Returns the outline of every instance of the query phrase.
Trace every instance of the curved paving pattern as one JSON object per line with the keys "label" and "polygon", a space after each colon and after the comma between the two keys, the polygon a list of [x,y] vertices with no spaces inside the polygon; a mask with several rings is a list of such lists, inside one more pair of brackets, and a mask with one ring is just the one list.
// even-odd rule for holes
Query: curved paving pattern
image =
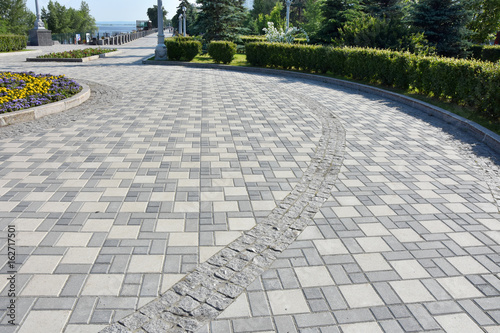
{"label": "curved paving pattern", "polygon": [[[498,155],[443,123],[403,105],[379,97],[306,80],[269,75],[176,67],[143,66],[139,62],[153,50],[155,38],[150,36],[121,47],[122,55],[92,63],[74,65],[24,63],[19,55],[0,57],[3,68],[63,74],[95,84],[105,101],[95,92],[90,101],[74,109],[83,117],[67,121],[51,117],[7,133],[0,129],[0,229],[15,224],[17,231],[17,310],[18,332],[44,331],[48,332],[147,331],[181,331],[199,328],[198,332],[343,332],[480,331],[497,332],[500,328],[500,211],[494,197],[498,192]],[[199,271],[217,279],[218,284],[192,290]],[[0,258],[2,303],[7,299],[5,254]],[[333,182],[340,163],[344,132],[345,127],[344,162],[337,181]],[[326,152],[326,166],[315,169],[321,153]],[[274,240],[257,233],[265,228],[276,233]],[[1,329],[12,332],[2,311]],[[327,177],[309,178],[320,170]],[[286,212],[281,203],[294,202]],[[7,250],[3,236],[1,254]],[[301,209],[316,195],[302,214]],[[212,276],[205,269],[218,270]],[[171,297],[182,297],[176,304]]]}

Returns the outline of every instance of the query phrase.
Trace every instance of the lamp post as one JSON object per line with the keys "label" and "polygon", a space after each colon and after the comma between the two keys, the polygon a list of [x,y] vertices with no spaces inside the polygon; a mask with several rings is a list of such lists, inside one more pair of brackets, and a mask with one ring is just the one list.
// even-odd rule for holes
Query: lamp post
{"label": "lamp post", "polygon": [[179,29],[178,27],[179,32],[179,36],[182,35],[182,26],[183,18],[183,14],[179,14],[178,20],[179,22]]}
{"label": "lamp post", "polygon": [[165,40],[163,22],[163,11],[162,0],[158,0],[158,45],[156,46],[155,53],[155,60],[167,60],[167,51],[166,46],[164,42]]}
{"label": "lamp post", "polygon": [[186,7],[184,6],[182,7],[183,15],[183,35],[185,38],[186,34]]}
{"label": "lamp post", "polygon": [[286,10],[287,8],[286,15],[286,28],[288,31],[289,27],[289,22],[290,10],[290,6],[292,2],[292,0],[286,0]]}

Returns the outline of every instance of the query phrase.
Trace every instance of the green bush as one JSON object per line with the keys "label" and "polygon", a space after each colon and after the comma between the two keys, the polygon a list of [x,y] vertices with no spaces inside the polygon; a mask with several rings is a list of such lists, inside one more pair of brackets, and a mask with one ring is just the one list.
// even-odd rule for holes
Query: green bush
{"label": "green bush", "polygon": [[402,52],[364,48],[338,47],[326,47],[306,45],[296,45],[260,42],[246,44],[247,61],[254,66],[270,67],[301,70],[333,74],[407,90],[411,89],[426,94],[442,98],[450,99],[456,103],[473,107],[476,112],[496,122],[500,122],[500,65],[489,62],[432,56],[420,56],[407,52]]}
{"label": "green bush", "polygon": [[498,45],[475,45],[470,48],[472,58],[478,60],[494,62],[498,62],[500,59],[500,46]]}
{"label": "green bush", "polygon": [[[255,35],[255,36],[249,35],[251,36],[239,36],[239,37],[244,45],[245,44],[255,42],[265,42],[267,41],[265,36],[260,35],[260,36]],[[306,38],[295,38],[294,40],[294,44],[307,44],[307,42]]]}
{"label": "green bush", "polygon": [[264,42],[266,41],[266,37],[261,35],[260,36],[256,35],[255,36],[249,35],[251,36],[240,36],[240,38],[243,43],[244,44],[254,42]]}
{"label": "green bush", "polygon": [[208,53],[215,63],[220,63],[229,64],[234,58],[235,53],[237,48],[235,43],[227,41],[211,41],[208,47]]}
{"label": "green bush", "polygon": [[201,52],[202,45],[200,41],[192,39],[187,39],[186,37],[176,38],[169,38],[165,40],[165,44],[167,48],[167,55],[169,60],[182,61],[190,61],[194,59],[195,56]]}
{"label": "green bush", "polygon": [[500,46],[496,45],[497,46],[484,46],[482,50],[482,53],[481,60],[486,61],[494,62],[498,62],[500,59]]}
{"label": "green bush", "polygon": [[27,37],[23,35],[0,35],[0,52],[6,52],[17,51],[25,49],[27,44]]}

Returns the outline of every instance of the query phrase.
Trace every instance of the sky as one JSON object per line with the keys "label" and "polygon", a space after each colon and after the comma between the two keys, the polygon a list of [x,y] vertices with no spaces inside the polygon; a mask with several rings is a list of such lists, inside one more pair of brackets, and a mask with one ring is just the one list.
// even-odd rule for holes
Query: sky
{"label": "sky", "polygon": [[[91,14],[97,21],[129,21],[144,20],[148,19],[147,13],[147,9],[152,7],[158,3],[157,0],[85,0],[88,4],[90,8]],[[176,8],[180,2],[179,0],[162,0],[164,8],[168,11],[167,18],[171,18],[175,14]],[[66,7],[71,7],[76,9],[80,9],[81,0],[53,0]],[[33,12],[36,12],[35,0],[26,0],[27,7]],[[47,7],[49,0],[38,0],[40,10]]]}

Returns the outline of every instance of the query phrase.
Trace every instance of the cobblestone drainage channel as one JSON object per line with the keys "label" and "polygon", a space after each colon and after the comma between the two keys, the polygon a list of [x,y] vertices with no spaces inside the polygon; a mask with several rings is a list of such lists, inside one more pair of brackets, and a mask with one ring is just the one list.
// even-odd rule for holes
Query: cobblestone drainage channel
{"label": "cobblestone drainage channel", "polygon": [[[341,167],[345,148],[345,132],[339,120],[328,110],[312,99],[300,95],[301,103],[307,105],[322,121],[322,134],[315,155],[300,182],[292,191],[271,213],[266,219],[231,243],[225,248],[200,265],[160,297],[142,307],[134,313],[103,329],[100,333],[123,332],[146,332],[150,333],[165,332],[194,332],[207,322],[215,318],[224,310],[259,276],[276,260],[277,256],[293,243],[328,198]],[[299,97],[295,94],[291,99]]]}

